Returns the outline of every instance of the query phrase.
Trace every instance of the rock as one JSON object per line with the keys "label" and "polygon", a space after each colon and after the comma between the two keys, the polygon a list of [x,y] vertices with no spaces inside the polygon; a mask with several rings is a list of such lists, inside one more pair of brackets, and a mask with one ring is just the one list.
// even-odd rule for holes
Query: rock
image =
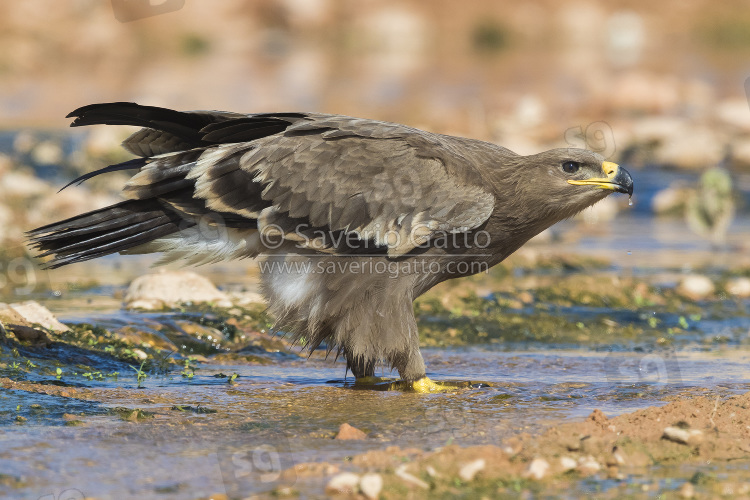
{"label": "rock", "polygon": [[34,301],[27,301],[22,303],[4,304],[0,304],[0,321],[3,321],[6,325],[13,324],[17,324],[30,327],[37,324],[48,330],[55,332],[64,332],[70,330],[67,326],[57,320],[53,314],[46,308],[40,304]]}
{"label": "rock", "polygon": [[742,298],[746,298],[750,297],[750,278],[744,277],[740,277],[738,278],[734,278],[728,281],[725,287],[728,293],[736,297]]}
{"label": "rock", "polygon": [[207,279],[195,273],[187,271],[162,271],[157,273],[141,276],[135,279],[130,285],[126,293],[124,300],[126,308],[135,309],[156,309],[177,307],[185,303],[212,303],[219,307],[231,307],[232,303],[224,293],[220,291]]}
{"label": "rock", "polygon": [[732,98],[720,101],[715,107],[715,112],[717,119],[725,124],[745,132],[750,131],[750,113],[748,113],[748,100],[741,98]]}
{"label": "rock", "polygon": [[713,283],[708,277],[702,275],[692,274],[684,277],[680,282],[677,288],[678,293],[692,300],[701,300],[713,294],[715,290],[715,287]]}
{"label": "rock", "polygon": [[692,445],[699,444],[703,439],[703,432],[697,429],[683,429],[675,427],[666,427],[663,432],[662,438],[681,444]]}
{"label": "rock", "polygon": [[367,437],[366,433],[352,426],[347,423],[340,424],[339,430],[337,434],[334,439],[343,440],[363,440]]}
{"label": "rock", "polygon": [[253,304],[265,304],[265,300],[263,296],[256,292],[231,292],[227,294],[228,298],[234,305],[241,306],[245,306]]}
{"label": "rock", "polygon": [[687,187],[678,184],[674,184],[657,192],[652,199],[651,204],[652,211],[657,215],[683,215],[688,201],[692,195],[693,190]]}
{"label": "rock", "polygon": [[530,292],[526,291],[523,291],[517,294],[517,296],[518,300],[524,304],[529,305],[527,304],[532,304],[534,301],[534,297]]}
{"label": "rock", "polygon": [[576,468],[578,464],[577,463],[573,458],[565,456],[564,456],[560,458],[560,464],[562,468],[563,472],[565,472]]}
{"label": "rock", "polygon": [[362,476],[359,483],[360,491],[369,499],[374,500],[379,498],[383,485],[383,479],[379,474],[373,473],[367,473]]}
{"label": "rock", "polygon": [[587,475],[593,474],[601,470],[601,465],[590,455],[579,459],[578,471],[582,474]]}
{"label": "rock", "polygon": [[619,450],[614,450],[610,455],[606,457],[605,464],[608,467],[617,467],[625,464],[625,459]]}
{"label": "rock", "polygon": [[548,471],[550,467],[549,463],[545,459],[541,458],[534,458],[531,462],[524,476],[529,477],[533,479],[540,480],[544,478]]}
{"label": "rock", "polygon": [[52,189],[48,183],[36,177],[32,174],[22,171],[11,171],[4,174],[0,177],[0,192],[5,200],[9,198],[24,199],[49,193]]}
{"label": "rock", "polygon": [[656,163],[696,170],[700,170],[716,165],[721,162],[725,154],[724,145],[728,141],[714,130],[705,126],[687,126],[678,130],[654,150]]}
{"label": "rock", "polygon": [[148,358],[148,355],[143,351],[139,349],[132,349],[132,352],[134,356],[141,360],[144,360]]}
{"label": "rock", "polygon": [[695,496],[695,492],[694,487],[690,482],[685,482],[679,491],[679,496],[682,498],[689,499],[694,497]]}
{"label": "rock", "polygon": [[8,325],[8,330],[13,333],[18,341],[25,342],[30,342],[34,344],[39,344],[48,346],[52,343],[45,332],[34,328],[21,325]]}
{"label": "rock", "polygon": [[326,493],[333,494],[357,494],[360,477],[356,474],[349,472],[344,472],[335,476],[330,480],[325,489]]}
{"label": "rock", "polygon": [[63,159],[63,150],[58,142],[51,140],[46,140],[39,143],[34,148],[31,153],[32,160],[39,165],[57,165],[61,163]]}
{"label": "rock", "polygon": [[467,482],[473,480],[477,473],[483,470],[486,466],[486,461],[483,459],[478,459],[463,465],[459,471],[459,475],[460,479]]}

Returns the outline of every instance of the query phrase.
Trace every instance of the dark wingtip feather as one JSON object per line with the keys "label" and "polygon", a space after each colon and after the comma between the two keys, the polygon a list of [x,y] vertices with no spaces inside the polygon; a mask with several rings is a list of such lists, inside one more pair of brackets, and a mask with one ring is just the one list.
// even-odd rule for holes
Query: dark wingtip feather
{"label": "dark wingtip feather", "polygon": [[[98,110],[115,107],[128,107],[137,108],[142,106],[138,104],[133,102],[120,101],[115,102],[101,103],[96,103],[82,106],[70,112],[66,117],[67,118],[80,117],[90,111],[94,110]],[[72,123],[71,126],[75,126]]]}
{"label": "dark wingtip feather", "polygon": [[120,163],[108,166],[82,175],[71,181],[60,189],[58,193],[70,186],[74,184],[79,185],[89,179],[102,174],[112,172],[126,170],[136,170],[142,168],[147,162],[148,158],[136,158]]}

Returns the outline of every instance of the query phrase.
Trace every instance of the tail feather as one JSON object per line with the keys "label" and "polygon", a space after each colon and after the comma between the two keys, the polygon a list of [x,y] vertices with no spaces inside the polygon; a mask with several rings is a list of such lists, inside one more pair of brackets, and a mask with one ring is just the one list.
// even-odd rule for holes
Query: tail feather
{"label": "tail feather", "polygon": [[123,251],[142,245],[192,226],[194,222],[185,219],[175,212],[170,210],[155,200],[132,200],[81,215],[36,229],[28,233],[33,247],[41,253],[38,257],[55,256],[45,267],[51,269]]}
{"label": "tail feather", "polygon": [[[207,207],[205,201],[195,194],[195,179],[187,177],[197,160],[209,149],[225,142],[246,142],[283,132],[293,123],[307,118],[306,114],[292,113],[249,115],[218,111],[194,111],[184,112],[126,102],[114,102],[88,105],[77,109],[67,116],[75,118],[71,126],[77,127],[97,124],[143,126],[123,143],[126,149],[140,157],[82,175],[70,183],[80,183],[100,174],[126,170],[139,170],[124,189],[129,200],[29,231],[30,245],[43,257],[53,257],[45,266],[50,269],[115,253],[167,251],[176,254],[182,253],[192,258],[205,254],[210,258],[225,256],[242,256],[245,241],[257,227],[256,219],[233,213],[218,212]],[[193,229],[206,216],[208,226],[219,220],[229,236],[210,241]],[[253,182],[242,178],[238,182]],[[192,249],[182,248],[189,243]]]}

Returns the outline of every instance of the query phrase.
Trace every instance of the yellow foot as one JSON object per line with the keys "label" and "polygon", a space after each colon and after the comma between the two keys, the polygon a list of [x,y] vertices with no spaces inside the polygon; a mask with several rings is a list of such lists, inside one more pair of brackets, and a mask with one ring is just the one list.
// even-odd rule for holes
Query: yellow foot
{"label": "yellow foot", "polygon": [[[430,393],[451,392],[459,388],[459,384],[452,382],[445,383],[443,382],[435,382],[425,376],[413,382],[412,383],[412,390],[419,393]],[[468,382],[465,386],[469,386]]]}
{"label": "yellow foot", "polygon": [[354,388],[368,390],[416,392],[425,394],[432,393],[445,393],[463,389],[488,387],[491,385],[485,382],[461,381],[442,381],[436,382],[425,376],[415,381],[408,381],[401,379],[397,380],[392,378],[370,376],[355,379]]}
{"label": "yellow foot", "polygon": [[392,382],[396,379],[392,378],[372,376],[367,376],[365,377],[355,378],[355,386],[371,386],[385,382]]}

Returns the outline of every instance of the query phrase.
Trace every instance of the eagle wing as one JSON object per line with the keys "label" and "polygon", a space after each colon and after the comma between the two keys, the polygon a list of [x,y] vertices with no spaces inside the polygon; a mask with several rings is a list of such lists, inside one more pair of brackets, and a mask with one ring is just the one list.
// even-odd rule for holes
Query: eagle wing
{"label": "eagle wing", "polygon": [[[284,116],[257,115],[225,121],[206,127],[202,141],[222,141],[217,145],[155,158],[144,166],[125,187],[126,196],[135,199],[160,197],[170,200],[170,185],[182,188],[192,183],[192,201],[201,200],[209,211],[256,220],[259,231],[299,242],[300,246],[323,251],[338,251],[324,235],[338,232],[353,236],[359,241],[372,241],[376,247],[386,247],[390,257],[400,256],[425,243],[437,232],[455,233],[477,228],[489,218],[496,198],[486,189],[481,172],[471,160],[481,148],[463,146],[454,139],[395,124],[340,116],[307,114],[280,132],[247,141],[231,142],[233,137],[247,137],[246,128],[260,120],[281,120]],[[182,195],[174,204],[190,202]]]}

